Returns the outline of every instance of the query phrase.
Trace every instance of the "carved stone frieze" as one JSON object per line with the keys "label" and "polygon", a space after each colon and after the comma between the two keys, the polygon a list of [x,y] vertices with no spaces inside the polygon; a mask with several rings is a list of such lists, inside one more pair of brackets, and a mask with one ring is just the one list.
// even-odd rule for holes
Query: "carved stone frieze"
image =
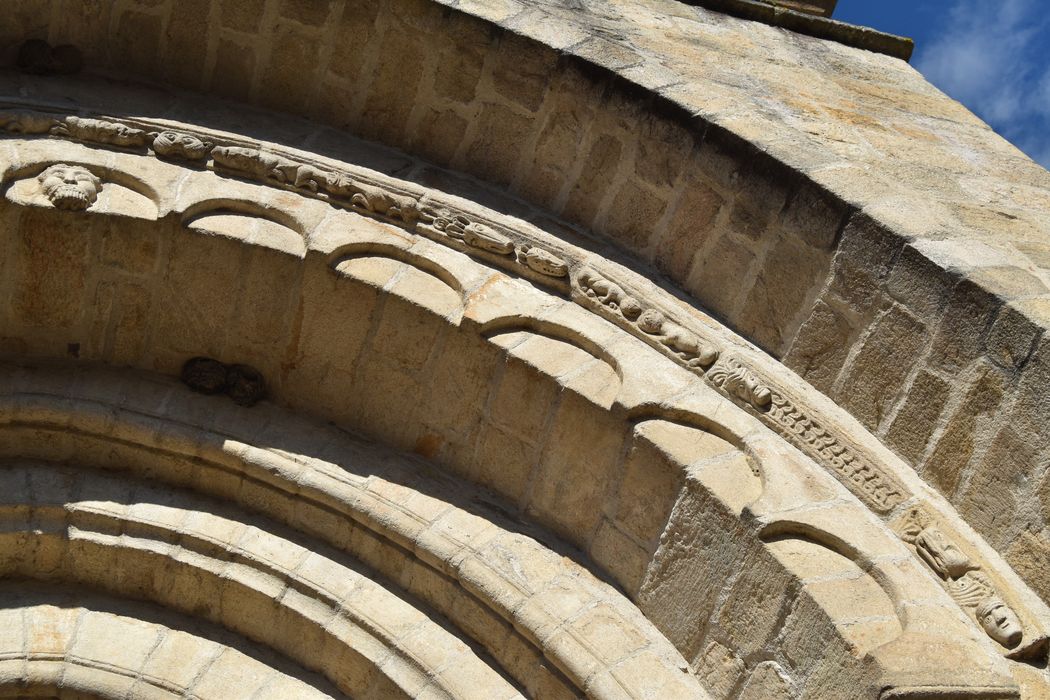
{"label": "carved stone frieze", "polygon": [[896,527],[898,533],[903,540],[914,548],[917,554],[937,576],[956,602],[965,609],[990,637],[1007,649],[1015,649],[1020,646],[1025,636],[1021,621],[1015,611],[1006,604],[989,576],[961,550],[959,546],[935,524],[933,517],[917,506],[906,513]]}
{"label": "carved stone frieze", "polygon": [[[252,146],[221,144],[210,149],[216,172],[233,174],[271,186],[292,188],[303,194],[326,198],[330,203],[390,220],[445,244],[496,254],[502,265],[535,273],[561,291],[558,280],[574,269],[572,282],[577,291],[572,296],[577,302],[608,315],[631,333],[660,349],[684,367],[704,377],[719,357],[720,348],[589,266],[531,244],[529,234],[520,230],[511,235],[449,204],[434,202],[429,194],[418,198],[394,192],[357,174],[326,169]],[[799,445],[806,453],[832,470],[876,511],[886,513],[905,499],[903,487],[848,448],[773,386],[762,386],[739,360],[733,367],[719,368],[708,378],[716,389],[742,400],[757,410],[767,424]],[[172,136],[163,137],[162,151],[177,140]],[[153,134],[154,145],[165,132]],[[195,137],[204,144],[205,137]]]}
{"label": "carved stone frieze", "polygon": [[41,191],[55,208],[67,210],[85,210],[95,203],[98,193],[102,186],[100,179],[84,167],[60,163],[51,165],[37,176]]}
{"label": "carved stone frieze", "polygon": [[324,170],[307,163],[299,163],[284,159],[273,167],[280,175],[270,176],[279,182],[286,183],[298,190],[327,195],[329,202],[347,205],[400,222],[412,229],[421,216],[419,199],[389,191],[342,172]]}
{"label": "carved stone frieze", "polygon": [[521,256],[526,264],[531,270],[550,277],[558,278],[567,276],[569,268],[566,261],[550,252],[537,247],[522,248]]}
{"label": "carved stone frieze", "polygon": [[772,395],[770,389],[763,384],[751,371],[736,359],[723,357],[722,361],[714,365],[707,375],[711,382],[728,393],[750,404],[758,410],[764,410],[769,407]]}
{"label": "carved stone frieze", "polygon": [[58,120],[51,115],[33,111],[11,111],[5,110],[0,112],[0,129],[10,133],[21,134],[48,134],[58,124]]}
{"label": "carved stone frieze", "polygon": [[621,313],[627,320],[635,321],[642,313],[642,306],[636,298],[628,294],[618,285],[604,277],[592,268],[585,265],[579,272],[577,281],[580,288],[586,295],[613,310]]}
{"label": "carved stone frieze", "polygon": [[146,131],[121,123],[99,119],[68,116],[51,128],[52,134],[87,142],[124,147],[141,147],[146,145],[149,137]]}
{"label": "carved stone frieze", "polygon": [[771,389],[769,408],[764,414],[766,422],[786,436],[803,451],[818,462],[829,466],[851,490],[874,510],[880,513],[888,513],[905,500],[907,491],[894,477],[870,463],[856,451],[834,436],[815,419],[809,416],[791,400],[775,389]]}
{"label": "carved stone frieze", "polygon": [[[292,190],[362,214],[375,217],[520,274],[560,292],[570,291],[574,301],[615,323],[709,383],[718,391],[742,402],[766,424],[832,473],[875,512],[887,518],[912,495],[890,469],[849,441],[819,410],[784,386],[761,376],[757,366],[725,354],[710,332],[657,307],[650,295],[609,278],[599,262],[585,263],[583,257],[538,240],[525,226],[517,227],[480,217],[435,194],[411,195],[364,173],[331,169],[242,143],[214,143],[203,134],[158,130],[112,121],[13,109],[0,112],[0,131],[9,134],[40,134],[120,147],[149,146],[157,156],[206,164],[221,175],[234,175],[271,187]],[[949,532],[917,521],[900,532],[902,538],[974,620],[1012,655],[1033,643],[1022,630],[1017,613],[1003,600],[1016,602],[1016,597],[1002,595],[986,572],[993,567],[963,552]],[[183,370],[183,380],[196,390],[226,393],[239,403],[250,405],[265,395],[265,381],[255,369],[238,365],[228,366],[206,358],[194,358]],[[102,183],[96,176],[80,166],[54,165],[39,175],[41,190],[57,208],[86,209],[94,202]]]}

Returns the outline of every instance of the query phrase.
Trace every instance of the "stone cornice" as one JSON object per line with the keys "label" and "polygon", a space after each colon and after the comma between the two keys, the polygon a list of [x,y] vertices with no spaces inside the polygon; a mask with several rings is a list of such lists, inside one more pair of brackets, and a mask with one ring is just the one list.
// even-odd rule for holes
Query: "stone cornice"
{"label": "stone cornice", "polygon": [[800,11],[773,1],[755,0],[681,0],[686,4],[698,6],[744,19],[756,21],[817,38],[835,41],[844,45],[884,54],[907,61],[911,58],[915,45],[912,39],[838,21],[812,13]]}

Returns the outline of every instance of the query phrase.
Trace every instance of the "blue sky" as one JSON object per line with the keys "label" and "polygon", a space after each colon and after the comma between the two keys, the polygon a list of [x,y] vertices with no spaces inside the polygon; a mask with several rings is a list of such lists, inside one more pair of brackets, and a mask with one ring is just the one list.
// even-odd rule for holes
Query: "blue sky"
{"label": "blue sky", "polygon": [[834,19],[911,37],[916,40],[916,51],[910,63],[939,88],[964,104],[1036,161],[1050,169],[1050,12],[1050,0],[839,0]]}

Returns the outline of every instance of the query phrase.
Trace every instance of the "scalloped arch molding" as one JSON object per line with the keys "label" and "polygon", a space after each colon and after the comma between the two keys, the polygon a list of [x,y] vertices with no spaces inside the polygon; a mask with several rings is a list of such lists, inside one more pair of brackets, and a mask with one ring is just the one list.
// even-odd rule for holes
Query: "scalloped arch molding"
{"label": "scalloped arch molding", "polygon": [[[67,697],[770,698],[1036,698],[1045,693],[1050,612],[1041,562],[1039,408],[1025,397],[1042,389],[1038,321],[1037,191],[1046,175],[1024,164],[899,61],[672,2],[568,4],[398,2],[20,3],[4,33],[80,46],[88,69],[77,77],[0,73],[0,515],[0,615],[0,694]],[[269,395],[254,407],[195,393],[177,380],[184,361],[197,355],[254,368],[265,378]],[[994,265],[968,265],[943,225],[982,226],[1000,213],[1010,220],[982,240]],[[980,178],[933,137],[951,132],[984,158]],[[791,101],[777,86],[805,74],[812,89]],[[936,157],[940,175],[915,175],[910,160]],[[904,109],[879,113],[875,85]],[[758,81],[741,94],[734,74]],[[908,138],[931,149],[907,155]]]}

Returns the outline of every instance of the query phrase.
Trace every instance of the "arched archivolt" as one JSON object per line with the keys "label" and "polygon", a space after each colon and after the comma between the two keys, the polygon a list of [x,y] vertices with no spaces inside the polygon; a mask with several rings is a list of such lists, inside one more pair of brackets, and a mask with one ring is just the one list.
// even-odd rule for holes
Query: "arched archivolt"
{"label": "arched archivolt", "polygon": [[[479,199],[478,183],[412,161],[405,152],[481,177],[632,251],[644,276],[647,261],[755,342],[832,388],[831,375],[866,367],[866,353],[823,351],[824,332],[850,339],[879,340],[883,319],[864,330],[870,315],[856,314],[852,294],[835,294],[840,280],[855,274],[917,313],[906,324],[919,328],[931,303],[924,293],[900,295],[881,285],[885,260],[926,260],[913,246],[898,256],[910,225],[926,218],[901,214],[928,209],[906,187],[888,199],[874,168],[825,168],[826,157],[853,159],[871,143],[885,143],[884,119],[846,120],[777,86],[791,85],[801,63],[830,96],[844,87],[822,73],[828,48],[864,76],[870,55],[813,39],[785,43],[781,32],[750,32],[754,24],[666,2],[646,16],[659,31],[635,31],[633,12],[606,13],[587,3],[549,3],[525,15],[507,11],[504,4],[403,0],[339,0],[314,6],[286,2],[262,19],[239,12],[239,0],[213,0],[198,4],[105,2],[71,9],[67,3],[47,3],[11,17],[11,40],[46,37],[55,44],[75,43],[85,52],[87,71],[73,79],[19,79],[19,103],[32,96],[49,116],[3,117],[3,129],[46,139],[54,126],[79,143],[100,134],[124,152],[167,154],[143,137],[173,115],[212,127],[205,140],[237,140],[225,131],[235,124],[298,148],[305,144],[325,153],[363,152],[370,167]],[[1010,559],[1026,569],[1029,555],[1047,544],[1029,534],[1043,527],[1039,517],[992,518],[982,489],[967,489],[957,500],[975,508],[988,533],[1011,542]],[[920,481],[870,485],[863,470],[852,470],[828,448],[822,456],[855,492],[870,488],[887,513],[912,495],[927,496]],[[754,81],[724,81],[702,67],[721,63],[727,35],[769,69],[750,76],[770,89],[754,89]],[[363,381],[390,393],[414,391],[413,366],[363,370]],[[426,429],[413,436],[391,419],[382,430],[435,455],[461,439]],[[205,95],[161,89],[130,101],[111,79],[121,76],[201,90]],[[222,331],[193,313],[207,301],[196,299],[181,311],[199,352]],[[70,102],[108,118],[129,117],[122,129],[82,128],[83,114],[59,114],[56,105]],[[278,185],[312,182],[270,153],[257,174]],[[853,90],[856,103],[892,121],[902,117],[880,91]],[[1031,633],[1045,640],[1050,618],[1046,605],[1021,591]],[[996,586],[1020,590],[1024,586],[989,547],[978,544],[983,569],[1004,569]],[[250,102],[321,123],[283,122],[236,104],[216,104],[213,94]],[[846,381],[836,397],[870,422],[886,412],[869,410],[870,396],[851,392]],[[376,154],[340,131],[384,142],[404,152]],[[870,384],[885,401],[905,398],[895,382]],[[943,192],[946,215],[972,219],[975,215]],[[827,438],[791,416],[790,425],[813,444]],[[905,66],[875,57],[889,73],[912,85]],[[948,315],[944,337],[967,337],[967,331]],[[111,342],[121,363],[131,354],[114,331]],[[940,139],[926,123],[900,132]],[[138,312],[136,291],[124,291],[129,317]],[[748,100],[778,101],[776,109],[748,109]],[[515,213],[517,204],[497,195],[495,208]],[[879,161],[916,174],[903,157]],[[991,180],[973,194],[1006,191]],[[296,365],[294,352],[269,369]],[[693,352],[677,332],[664,336]],[[926,407],[923,391],[908,401]],[[92,70],[105,72],[106,83],[89,75]],[[797,125],[796,138],[779,138]],[[869,176],[875,187],[855,186]]]}
{"label": "arched archivolt", "polygon": [[499,331],[487,333],[488,340],[505,349],[509,356],[563,382],[567,386],[597,404],[608,408],[613,404],[619,392],[621,382],[616,366],[607,359],[595,355],[589,346],[581,347],[579,343],[562,339],[563,335],[549,330],[545,333],[509,327]]}
{"label": "arched archivolt", "polygon": [[[105,435],[90,435],[100,416],[97,406],[82,405],[53,436],[69,435],[74,442],[58,449],[53,458],[72,448],[79,460],[97,460],[102,464],[136,469],[154,479],[182,484],[289,520],[292,525],[337,544],[360,548],[370,563],[428,599],[457,624],[476,633],[497,660],[507,651],[499,646],[520,635],[514,628],[523,628],[525,648],[516,653],[517,677],[532,693],[557,692],[562,673],[583,690],[609,683],[630,688],[635,681],[625,670],[640,662],[650,666],[646,683],[662,689],[666,697],[691,697],[700,687],[682,686],[676,653],[634,608],[608,587],[528,537],[494,526],[493,522],[423,494],[413,495],[413,478],[380,454],[367,459],[368,451],[348,445],[331,445],[345,469],[355,463],[379,473],[348,478],[340,467],[306,457],[290,458],[291,444],[261,450],[219,435],[210,438],[202,429],[166,428],[125,408],[116,411]],[[93,553],[83,556],[104,586],[110,572],[122,570],[112,558]],[[106,514],[86,507],[88,520],[105,533],[144,529],[127,523],[134,506],[118,525],[100,525]],[[132,570],[127,580],[117,581],[132,592],[148,590],[157,580],[136,581]],[[632,645],[630,649],[611,648],[603,636],[618,629]],[[40,437],[49,430],[27,414],[18,422]],[[465,604],[455,593],[461,586],[482,601],[481,610]],[[18,452],[43,456],[44,444],[21,442]],[[229,625],[252,623],[247,609],[241,617],[231,611]],[[196,574],[187,576],[185,585],[207,589]],[[41,409],[48,402],[44,395],[24,398]],[[153,565],[134,569],[151,578],[159,568]],[[298,633],[284,638],[295,646],[309,636]],[[48,570],[44,562],[32,562],[26,572]],[[409,567],[404,557],[413,552],[422,561]],[[343,580],[347,577],[327,572],[324,581]],[[194,563],[187,541],[179,550]],[[172,453],[162,459],[147,456],[157,451]],[[553,663],[559,672],[543,671],[544,663]],[[403,577],[412,568],[418,571],[408,582]],[[69,502],[56,515],[75,509]],[[225,571],[221,578],[230,580],[233,572]],[[190,534],[182,524],[179,537]],[[245,632],[254,637],[265,629]]]}
{"label": "arched archivolt", "polygon": [[397,245],[394,241],[374,240],[338,246],[329,256],[331,268],[339,274],[380,289],[388,288],[399,296],[436,314],[456,320],[461,310],[466,283],[438,261],[418,251],[410,244]]}
{"label": "arched archivolt", "polygon": [[[5,600],[0,612],[4,632],[0,648],[0,697],[119,700],[129,697],[154,699],[171,698],[215,699],[254,698],[276,699],[293,697],[314,700],[340,697],[337,688],[300,668],[290,668],[251,643],[207,626],[188,624],[147,605],[117,600],[81,589],[55,588],[39,582],[17,581],[0,584]],[[387,690],[378,682],[375,689],[381,694]]]}
{"label": "arched archivolt", "polygon": [[[495,513],[467,507],[476,497],[431,484],[410,465],[346,442],[327,432],[263,406],[251,409],[256,419],[245,425],[242,410],[168,386],[111,374],[36,372],[24,370],[11,377],[17,389],[2,402],[7,456],[77,462],[134,471],[149,478],[183,486],[255,509],[336,546],[349,547],[356,556],[419,595],[485,648],[532,695],[538,693],[528,680],[548,659],[559,671],[545,682],[556,688],[559,677],[597,697],[606,697],[608,682],[626,688],[643,680],[627,670],[645,662],[645,686],[662,685],[662,697],[694,697],[701,689],[682,686],[681,653],[703,675],[712,645],[722,645],[743,659],[776,641],[777,607],[761,608],[757,619],[743,615],[753,584],[771,591],[792,590],[796,578],[755,538],[750,540],[738,510],[725,506],[703,480],[738,482],[755,478],[746,460],[717,437],[693,446],[700,434],[687,427],[651,421],[638,429],[645,439],[628,458],[623,477],[623,510],[613,510],[597,531],[590,555],[610,568],[632,595],[660,632],[623,597],[563,557],[549,535],[516,533]],[[145,525],[105,526],[106,513],[87,510],[91,524],[116,544]],[[503,653],[510,637],[532,646],[532,663],[518,668]],[[654,496],[651,501],[672,504],[668,520],[634,508],[633,501]],[[820,601],[804,614],[837,630]],[[840,650],[862,677],[867,664],[846,645]],[[463,588],[483,607],[464,607]],[[630,560],[635,568],[617,568],[616,559]],[[690,611],[688,616],[665,617],[669,610]],[[416,565],[403,563],[407,552],[418,558]],[[706,619],[721,620],[714,635]],[[673,469],[688,466],[684,480]],[[79,512],[68,504],[55,512]],[[624,556],[634,546],[640,558]],[[29,570],[48,570],[40,561]],[[931,606],[925,615],[944,615]],[[736,550],[731,561],[717,558]],[[112,405],[113,392],[125,399]],[[704,543],[716,531],[719,541]],[[98,575],[116,567],[104,564]],[[744,577],[732,577],[743,565]]]}
{"label": "arched archivolt", "polygon": [[373,687],[377,674],[388,678],[387,691],[406,698],[428,693],[437,697],[513,698],[521,696],[508,682],[478,659],[468,646],[398,597],[316,546],[311,550],[294,541],[226,514],[213,513],[214,505],[140,484],[42,464],[13,464],[0,471],[10,493],[29,494],[0,509],[7,526],[2,545],[7,554],[2,576],[24,576],[100,588],[114,594],[142,598],[222,625],[268,647],[325,676],[348,697],[378,696]]}
{"label": "arched archivolt", "polygon": [[[494,229],[473,233],[486,245],[507,239],[514,252],[468,256],[463,242],[441,245],[406,232],[388,212],[347,210],[324,201],[303,201],[317,223],[308,233],[306,258],[288,257],[245,241],[187,232],[175,202],[150,231],[155,246],[145,251],[113,232],[115,216],[11,208],[5,282],[17,303],[5,309],[13,356],[67,356],[175,374],[190,356],[210,355],[227,362],[254,364],[266,376],[275,402],[355,429],[398,449],[412,449],[466,480],[492,488],[503,498],[496,506],[543,526],[535,538],[520,538],[445,491],[437,500],[460,507],[447,513],[427,495],[434,486],[347,477],[340,472],[355,460],[344,439],[326,434],[315,443],[316,426],[267,407],[217,409],[213,399],[197,405],[165,381],[142,381],[129,372],[106,388],[105,372],[63,381],[54,390],[32,372],[19,375],[40,390],[12,390],[9,408],[11,434],[20,436],[13,455],[142,469],[141,473],[239,502],[340,546],[347,515],[374,534],[372,566],[407,550],[426,563],[450,601],[440,610],[491,654],[505,661],[505,648],[525,645],[525,666],[506,672],[531,693],[530,682],[605,696],[618,688],[694,691],[722,648],[741,673],[758,673],[758,659],[779,654],[777,672],[804,679],[826,660],[815,648],[793,655],[782,648],[781,632],[793,610],[797,577],[764,545],[759,533],[767,523],[807,510],[825,527],[872,553],[872,562],[911,561],[904,545],[837,483],[761,422],[772,414],[792,421],[793,429],[830,450],[842,448],[749,370],[707,342],[685,316],[666,305],[646,307],[611,277],[590,273],[566,259]],[[938,621],[937,640],[961,659],[986,658],[990,643],[968,632],[943,592],[913,565],[901,565],[902,598],[923,602],[923,614]],[[873,673],[890,687],[916,671],[907,655],[858,654],[849,644],[842,644],[841,672],[876,693]],[[462,314],[422,304],[404,269],[446,271],[462,304]],[[519,344],[506,336],[510,316],[536,338],[540,349],[525,399],[504,367]],[[385,280],[340,272],[346,252],[385,252],[372,257],[401,264]],[[552,360],[568,339],[568,361],[598,370],[595,386],[574,386],[572,374]],[[565,573],[554,552],[577,546],[570,584],[550,579],[550,571]],[[184,192],[227,182],[204,170],[184,173]],[[967,693],[937,668],[918,669],[924,682]],[[834,616],[821,604],[803,610],[839,637]],[[628,595],[611,594],[586,570],[607,572]],[[586,580],[585,607],[566,610],[554,600],[575,597]],[[535,567],[539,583],[515,581],[524,561]],[[991,661],[988,683],[1006,683],[1000,661]],[[140,167],[147,156],[121,154],[124,167]],[[111,290],[106,304],[82,291]],[[749,613],[750,595],[771,603]],[[171,178],[170,164],[144,166]],[[612,368],[620,385],[599,386]],[[511,551],[508,570],[492,564]],[[70,222],[77,222],[81,239],[69,238]],[[639,501],[651,500],[652,511],[637,508]],[[402,569],[384,573],[403,581]]]}

